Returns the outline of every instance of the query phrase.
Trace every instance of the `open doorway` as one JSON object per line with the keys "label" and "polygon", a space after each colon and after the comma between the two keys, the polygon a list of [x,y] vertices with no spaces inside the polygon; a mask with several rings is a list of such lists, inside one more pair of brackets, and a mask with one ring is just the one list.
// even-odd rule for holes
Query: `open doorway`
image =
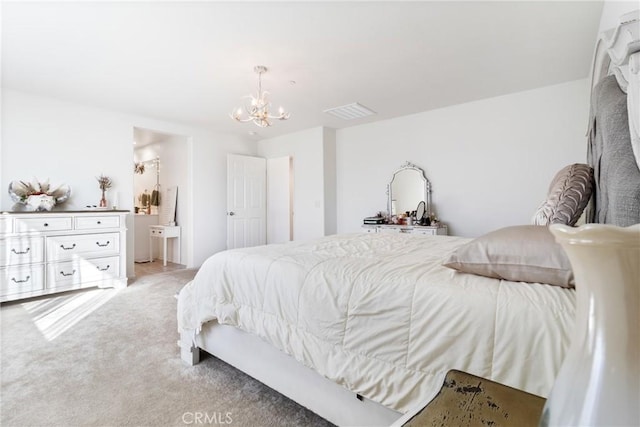
{"label": "open doorway", "polygon": [[133,158],[134,178],[133,183],[134,205],[134,271],[136,278],[151,274],[185,268],[187,263],[187,253],[190,237],[186,232],[190,216],[188,200],[188,157],[190,138],[186,136],[176,135],[149,129],[134,127],[134,143]]}

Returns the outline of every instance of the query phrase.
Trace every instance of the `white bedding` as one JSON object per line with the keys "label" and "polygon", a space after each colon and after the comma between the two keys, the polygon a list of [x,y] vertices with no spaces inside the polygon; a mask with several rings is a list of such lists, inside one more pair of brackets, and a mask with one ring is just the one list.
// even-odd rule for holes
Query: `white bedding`
{"label": "white bedding", "polygon": [[574,318],[574,291],[555,286],[509,282],[456,272],[440,265],[449,253],[469,240],[457,237],[362,233],[333,236],[310,242],[295,242],[220,252],[206,261],[194,279],[180,291],[178,303],[178,324],[181,331],[198,331],[201,325],[213,319],[257,335],[321,374],[355,392],[400,412],[405,412],[418,403],[427,401],[436,394],[448,369],[458,369],[547,397],[567,349]]}

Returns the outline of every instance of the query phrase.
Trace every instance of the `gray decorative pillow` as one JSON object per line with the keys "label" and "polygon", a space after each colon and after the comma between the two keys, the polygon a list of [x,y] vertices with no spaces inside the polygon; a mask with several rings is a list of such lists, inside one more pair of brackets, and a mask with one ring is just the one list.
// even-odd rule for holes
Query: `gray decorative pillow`
{"label": "gray decorative pillow", "polygon": [[508,227],[496,230],[477,238],[455,250],[442,265],[462,272],[517,282],[541,283],[565,287],[574,287],[574,277],[570,262],[566,254],[546,226],[525,225]]}
{"label": "gray decorative pillow", "polygon": [[533,218],[533,224],[538,225],[548,225],[556,223],[572,226],[577,222],[588,203],[592,193],[593,185],[593,168],[586,164],[577,163],[565,167],[558,172],[552,181],[549,188],[547,200],[538,208]]}

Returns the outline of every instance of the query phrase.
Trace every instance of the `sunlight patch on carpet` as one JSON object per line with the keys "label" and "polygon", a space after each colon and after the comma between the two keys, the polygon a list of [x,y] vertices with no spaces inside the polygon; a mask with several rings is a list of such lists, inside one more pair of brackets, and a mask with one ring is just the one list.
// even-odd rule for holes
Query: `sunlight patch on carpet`
{"label": "sunlight patch on carpet", "polygon": [[84,318],[103,305],[116,295],[120,291],[117,289],[97,289],[80,293],[23,303],[22,306],[31,315],[36,326],[48,341],[52,341],[75,325]]}

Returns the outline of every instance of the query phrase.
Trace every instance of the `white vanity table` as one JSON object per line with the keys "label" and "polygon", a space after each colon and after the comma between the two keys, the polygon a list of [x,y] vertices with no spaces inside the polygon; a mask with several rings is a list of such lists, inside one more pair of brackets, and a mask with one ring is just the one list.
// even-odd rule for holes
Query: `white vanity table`
{"label": "white vanity table", "polygon": [[181,227],[176,225],[175,221],[177,206],[177,187],[168,187],[162,197],[163,201],[160,206],[159,221],[159,225],[153,225],[149,226],[149,256],[151,263],[153,260],[153,239],[162,239],[163,247],[163,266],[167,266],[167,249],[168,239],[177,239],[177,245],[173,248],[177,247],[177,256],[173,256],[173,262],[181,263]]}
{"label": "white vanity table", "polygon": [[419,223],[425,224],[430,223],[429,218],[434,220],[435,216],[431,199],[431,184],[425,175],[424,170],[409,162],[408,161],[393,173],[391,180],[387,186],[387,211],[395,222],[396,215],[401,218],[404,213],[414,212],[413,224],[409,225],[391,224],[379,224],[384,221],[380,216],[376,217],[365,218],[365,223],[361,228],[364,233],[399,233],[421,235],[448,235],[448,229],[447,225],[439,222],[435,225],[419,225]]}
{"label": "white vanity table", "polygon": [[163,242],[163,266],[167,266],[167,239],[177,238],[177,245],[178,249],[177,260],[178,265],[181,262],[180,249],[181,226],[150,225],[149,228],[149,258],[152,263],[153,259],[153,238],[161,238]]}
{"label": "white vanity table", "polygon": [[368,233],[400,233],[422,235],[448,235],[448,227],[444,224],[440,224],[437,226],[404,225],[384,224],[377,225],[362,225],[362,231]]}

